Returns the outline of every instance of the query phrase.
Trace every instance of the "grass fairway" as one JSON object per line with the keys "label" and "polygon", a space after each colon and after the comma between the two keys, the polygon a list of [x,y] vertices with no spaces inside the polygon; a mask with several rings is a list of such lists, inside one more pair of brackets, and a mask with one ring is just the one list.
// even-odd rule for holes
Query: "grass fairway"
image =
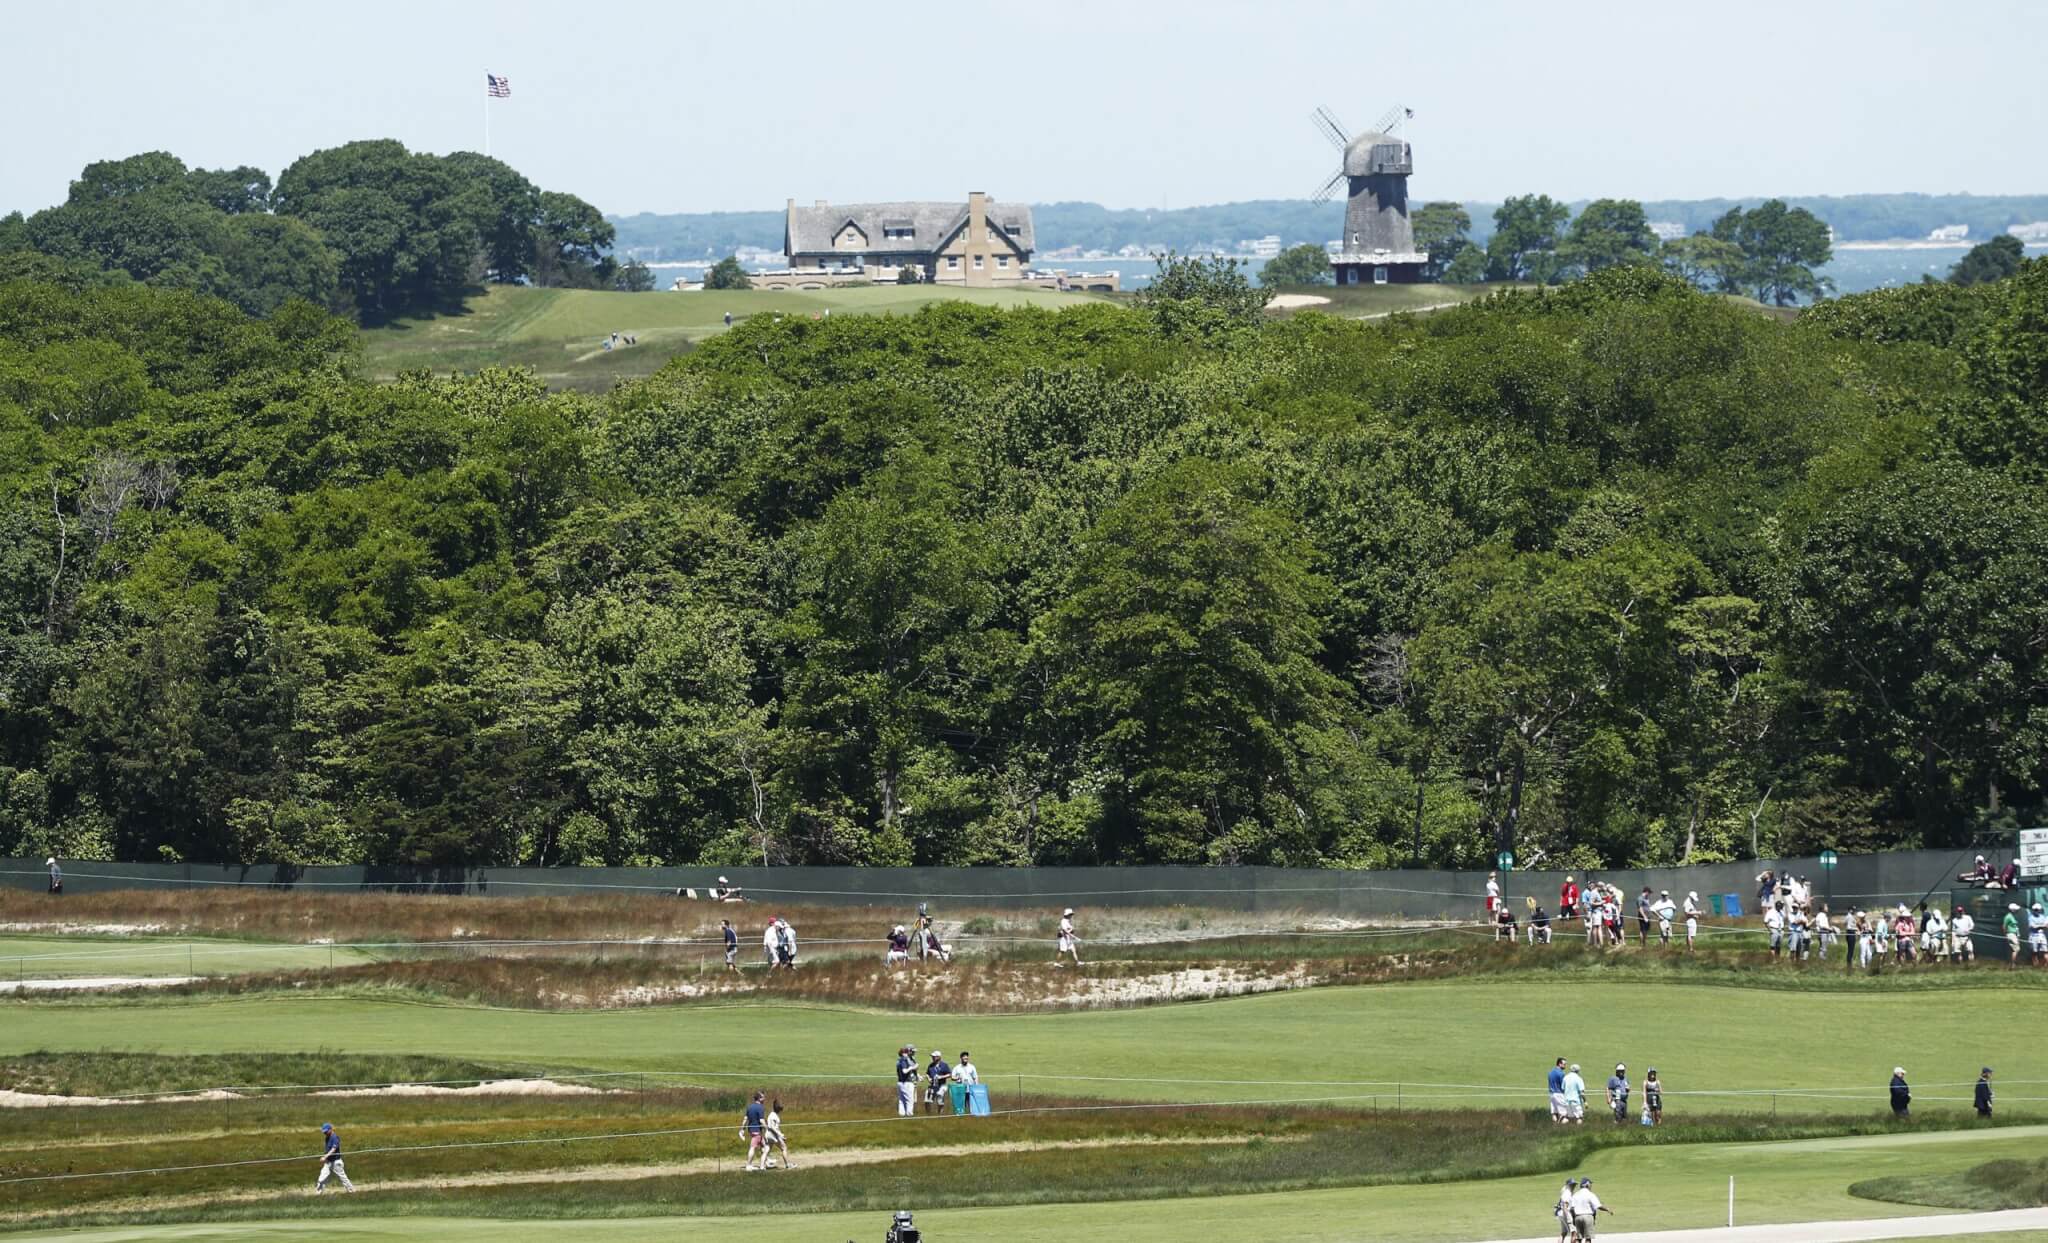
{"label": "grass fairway", "polygon": [[[1030,1015],[912,1015],[820,1006],[705,1004],[599,1012],[531,1012],[369,998],[276,996],[113,1003],[23,1001],[10,1005],[0,1026],[0,1052],[122,1050],[175,1054],[336,1049],[443,1056],[540,1067],[888,1079],[894,1050],[904,1042],[970,1049],[999,1096],[1008,1088],[1159,1101],[1241,1101],[1341,1095],[1360,1108],[1390,1107],[1398,1090],[1402,1107],[1536,1106],[1547,1062],[1559,1053],[1581,1063],[1595,1088],[1615,1061],[1659,1068],[1670,1092],[1669,1112],[1875,1113],[1891,1068],[1903,1061],[1918,1087],[1918,1113],[1967,1113],[1970,1081],[1985,1063],[2022,1079],[2038,1060],[2038,1033],[2048,1019],[2048,992],[1989,986],[1918,998],[1909,1024],[1903,1024],[1900,999],[1881,993],[1800,993],[1676,984],[1464,980],[1315,990],[1227,1001],[1137,1009]],[[2017,1115],[2037,1112],[2023,1090],[2002,1101]],[[1287,1084],[1283,1080],[1373,1081],[1371,1086]],[[1787,1013],[1796,1014],[1798,1038],[1788,1036]],[[1703,1089],[1745,1095],[1688,1096]]]}
{"label": "grass fairway", "polygon": [[[1188,1237],[1282,1239],[1305,1243],[1355,1243],[1360,1239],[1464,1240],[1543,1235],[1551,1229],[1548,1211],[1562,1177],[1547,1175],[1473,1182],[1115,1203],[1061,1204],[919,1212],[919,1224],[934,1243],[1010,1239],[1026,1243],[1183,1243]],[[1845,1190],[1854,1180],[2033,1154],[2048,1140],[2048,1127],[2027,1127],[1977,1133],[1958,1132],[1759,1144],[1674,1145],[1603,1152],[1579,1167],[1617,1212],[1610,1228],[1642,1230],[1714,1227],[1725,1223],[1728,1178],[1737,1179],[1737,1224],[1918,1216],[1931,1210],[1859,1200]],[[562,1237],[562,1222],[406,1216],[394,1219],[303,1220],[28,1232],[16,1237],[133,1243],[298,1239],[349,1240],[367,1243],[415,1239],[439,1243],[522,1243]],[[879,1236],[886,1214],[872,1212],[577,1221],[574,1236],[609,1243],[652,1243],[676,1238],[769,1238],[781,1243],[831,1243]],[[803,1178],[802,1168],[759,1180],[763,1201],[772,1202],[776,1180]],[[905,1204],[915,1208],[915,1179],[903,1179]],[[365,1159],[355,1176],[372,1185],[371,1161]]]}
{"label": "grass fairway", "polygon": [[[409,369],[472,371],[491,366],[530,366],[554,387],[603,388],[618,380],[649,375],[690,344],[723,330],[723,315],[731,313],[736,321],[760,314],[796,315],[906,313],[936,301],[966,301],[984,305],[1062,307],[1093,300],[1093,296],[1049,291],[882,285],[823,291],[656,292],[644,294],[496,286],[468,300],[463,313],[400,321],[363,332],[365,364],[371,375],[385,379]],[[613,331],[635,335],[639,344],[607,351],[601,345]]]}
{"label": "grass fairway", "polygon": [[304,945],[270,944],[221,939],[129,937],[97,939],[76,937],[0,936],[0,982],[90,977],[153,978],[319,969],[375,961],[367,951]]}

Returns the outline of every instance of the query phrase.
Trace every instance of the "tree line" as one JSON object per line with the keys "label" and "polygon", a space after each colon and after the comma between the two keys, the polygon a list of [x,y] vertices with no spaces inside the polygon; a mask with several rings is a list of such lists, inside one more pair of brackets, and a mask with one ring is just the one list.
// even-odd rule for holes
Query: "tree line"
{"label": "tree line", "polygon": [[25,217],[17,212],[0,219],[0,277],[31,277],[83,286],[131,281],[218,296],[253,314],[268,315],[291,300],[374,319],[450,308],[485,281],[590,288],[651,289],[651,274],[642,264],[619,265],[611,255],[614,228],[595,207],[570,193],[542,190],[502,161],[468,151],[442,156],[409,151],[395,140],[374,140],[314,152],[290,164],[275,181],[259,168],[195,169],[169,153],[155,152],[90,164],[72,184],[64,203]]}
{"label": "tree line", "polygon": [[1250,862],[1320,866],[1481,865],[1503,846],[1531,865],[1647,864],[1953,842],[2040,815],[2048,785],[2048,261],[1996,281],[1906,288],[1825,302],[1790,320],[1761,315],[1647,263],[1608,265],[1564,286],[1515,289],[1420,319],[1274,318],[1231,266],[1175,263],[1140,300],[1051,311],[940,304],[906,317],[756,318],[606,396],[549,392],[526,372],[359,380],[354,325],[296,299],[261,320],[188,288],[0,283],[0,853],[93,858],[469,864]]}

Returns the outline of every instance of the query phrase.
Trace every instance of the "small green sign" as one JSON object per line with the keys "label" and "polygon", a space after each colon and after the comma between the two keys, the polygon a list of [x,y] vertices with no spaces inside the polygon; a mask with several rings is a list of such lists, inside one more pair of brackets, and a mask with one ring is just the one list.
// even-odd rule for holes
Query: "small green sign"
{"label": "small green sign", "polygon": [[1838,860],[1837,853],[1832,849],[1824,849],[1818,857],[1820,866],[1825,869],[1831,870],[1836,867]]}
{"label": "small green sign", "polygon": [[1514,861],[1514,853],[1510,850],[1503,850],[1497,853],[1496,861],[1498,870],[1502,872],[1511,871]]}

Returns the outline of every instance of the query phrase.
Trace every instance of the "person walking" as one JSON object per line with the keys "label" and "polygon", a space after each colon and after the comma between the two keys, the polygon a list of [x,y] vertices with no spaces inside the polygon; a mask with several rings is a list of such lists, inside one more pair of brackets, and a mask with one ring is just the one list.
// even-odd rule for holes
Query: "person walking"
{"label": "person walking", "polygon": [[755,1163],[756,1153],[760,1156],[759,1169],[765,1170],[767,1166],[766,1125],[764,1102],[765,1093],[757,1089],[745,1111],[741,1134],[748,1146],[743,1171],[754,1171],[757,1167]]}
{"label": "person walking", "polygon": [[2009,968],[2017,968],[2020,960],[2020,925],[2018,914],[2022,909],[2018,903],[2008,903],[2008,909],[2002,921],[2002,927],[2009,949]]}
{"label": "person walking", "polygon": [[769,920],[763,934],[763,949],[767,967],[772,971],[777,966],[779,945],[778,929],[779,915]]}
{"label": "person walking", "polygon": [[1566,1058],[1558,1057],[1547,1075],[1547,1090],[1552,1120],[1554,1124],[1563,1124],[1567,1119],[1566,1103],[1563,1086],[1566,1073]]}
{"label": "person walking", "polygon": [[353,1193],[356,1189],[346,1173],[343,1159],[341,1142],[339,1134],[331,1123],[323,1123],[321,1129],[323,1140],[323,1150],[314,1190],[316,1194],[324,1193],[329,1177],[337,1178],[344,1192]]}
{"label": "person walking", "polygon": [[1683,913],[1685,917],[1685,933],[1686,949],[1689,954],[1695,950],[1699,918],[1701,914],[1697,891],[1690,891],[1683,907]]}
{"label": "person walking", "polygon": [[793,928],[786,919],[778,917],[776,930],[777,940],[777,952],[780,966],[793,973],[797,965],[797,941]]}
{"label": "person walking", "polygon": [[1662,1114],[1663,1086],[1655,1067],[1649,1067],[1644,1081],[1645,1105],[1651,1126],[1661,1126]]}
{"label": "person walking", "polygon": [[1904,1069],[1900,1067],[1895,1067],[1889,1086],[1890,1104],[1895,1118],[1904,1119],[1909,1117],[1911,1094]]}
{"label": "person walking", "polygon": [[1593,1180],[1589,1177],[1582,1180],[1579,1187],[1571,1199],[1574,1228],[1579,1239],[1588,1243],[1595,1238],[1597,1215],[1602,1212],[1612,1213],[1612,1209],[1604,1205],[1592,1189]]}
{"label": "person walking", "polygon": [[721,927],[726,971],[739,974],[736,960],[738,949],[738,940],[736,931],[729,920],[721,920]]}
{"label": "person walking", "polygon": [[1562,1090],[1565,1098],[1566,1122],[1583,1125],[1584,1115],[1584,1101],[1586,1086],[1578,1064],[1572,1064],[1562,1081]]}
{"label": "person walking", "polygon": [[733,322],[733,315],[728,311],[723,314],[724,328],[730,329]]}
{"label": "person walking", "polygon": [[1964,906],[1956,905],[1950,924],[1950,956],[1954,962],[1974,962],[1974,919]]}
{"label": "person walking", "polygon": [[1055,967],[1062,966],[1061,955],[1070,956],[1074,965],[1079,968],[1082,964],[1078,956],[1078,942],[1073,923],[1074,908],[1065,908],[1058,926],[1056,946]]}
{"label": "person walking", "polygon": [[1562,1243],[1572,1243],[1575,1235],[1573,1224],[1571,1199],[1578,1186],[1578,1181],[1574,1178],[1568,1178],[1562,1188],[1553,1210],[1554,1216],[1559,1220],[1559,1236]]}
{"label": "person walking", "polygon": [[945,1062],[941,1050],[935,1046],[932,1051],[930,1061],[925,1071],[926,1083],[924,1098],[927,1114],[941,1111],[946,1103],[948,1085],[952,1077],[952,1068]]}
{"label": "person walking", "polygon": [[1606,1084],[1607,1097],[1616,1124],[1625,1124],[1628,1120],[1628,1104],[1631,1091],[1631,1085],[1627,1077],[1625,1064],[1618,1063]]}
{"label": "person walking", "polygon": [[46,859],[49,880],[48,887],[48,892],[53,895],[61,896],[63,892],[63,879],[62,870],[55,856],[51,856]]}
{"label": "person walking", "polygon": [[764,1169],[771,1164],[770,1153],[779,1149],[781,1156],[780,1168],[787,1169],[792,1167],[782,1125],[782,1103],[777,1099],[772,1102],[765,1118],[763,1137],[763,1163]]}
{"label": "person walking", "polygon": [[2044,904],[2038,901],[2032,904],[2028,917],[2030,960],[2031,965],[2039,966],[2048,961],[2048,911],[2044,911]]}
{"label": "person walking", "polygon": [[1980,1072],[1980,1076],[1974,1087],[1974,1108],[1978,1117],[1988,1119],[1992,1117],[1994,1095],[1991,1081],[1993,1073],[1992,1068],[1984,1067]]}
{"label": "person walking", "polygon": [[915,1060],[915,1046],[906,1045],[900,1049],[896,1069],[898,1117],[909,1117],[915,1114],[915,1088],[919,1075]]}

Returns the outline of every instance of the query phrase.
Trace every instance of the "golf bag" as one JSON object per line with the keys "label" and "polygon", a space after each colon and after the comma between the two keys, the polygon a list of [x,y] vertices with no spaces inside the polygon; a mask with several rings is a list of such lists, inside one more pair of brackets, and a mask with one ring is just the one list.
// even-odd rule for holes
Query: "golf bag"
{"label": "golf bag", "polygon": [[914,1224],[911,1212],[906,1210],[900,1210],[895,1213],[883,1243],[921,1243],[921,1233]]}

